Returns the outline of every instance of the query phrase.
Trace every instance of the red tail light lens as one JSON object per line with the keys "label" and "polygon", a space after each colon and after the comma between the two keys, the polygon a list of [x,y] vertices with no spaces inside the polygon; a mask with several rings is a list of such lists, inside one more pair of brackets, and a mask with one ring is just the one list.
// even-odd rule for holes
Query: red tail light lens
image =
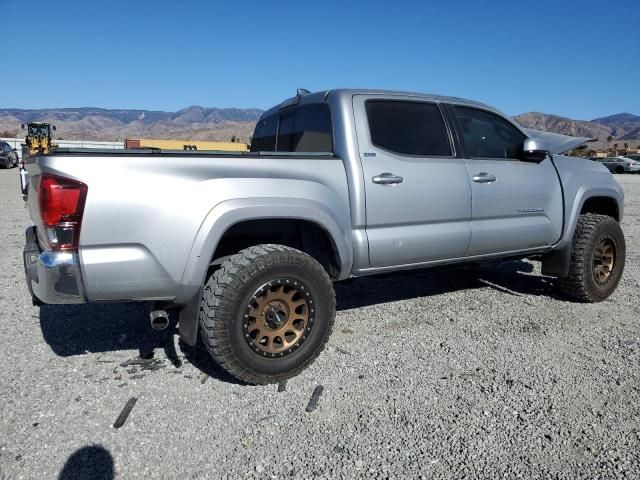
{"label": "red tail light lens", "polygon": [[68,250],[77,248],[82,217],[87,191],[87,186],[81,182],[61,177],[45,174],[40,177],[38,196],[44,236],[40,237],[51,250]]}

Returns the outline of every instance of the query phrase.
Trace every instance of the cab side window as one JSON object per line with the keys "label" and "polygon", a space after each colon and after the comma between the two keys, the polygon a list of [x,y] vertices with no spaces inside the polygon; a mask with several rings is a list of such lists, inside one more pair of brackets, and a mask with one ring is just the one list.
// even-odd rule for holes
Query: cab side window
{"label": "cab side window", "polygon": [[304,105],[282,111],[260,119],[255,128],[251,146],[251,152],[333,152],[333,133],[331,115],[328,105],[321,103]]}
{"label": "cab side window", "polygon": [[365,105],[372,143],[377,147],[402,155],[421,156],[451,156],[451,148],[446,128],[438,106],[433,103],[398,100],[368,100]]}
{"label": "cab side window", "polygon": [[272,115],[270,116],[261,118],[256,125],[251,143],[251,151],[254,152],[261,152],[259,151],[270,152],[275,151],[276,138],[278,122],[278,115]]}
{"label": "cab side window", "polygon": [[330,110],[327,104],[318,103],[300,106],[289,112],[283,113],[280,117],[277,142],[277,151],[286,152],[332,152],[332,126]]}
{"label": "cab side window", "polygon": [[527,137],[510,123],[501,117],[489,112],[475,108],[455,106],[454,108],[468,155],[473,158],[517,159],[521,157],[523,142]]}

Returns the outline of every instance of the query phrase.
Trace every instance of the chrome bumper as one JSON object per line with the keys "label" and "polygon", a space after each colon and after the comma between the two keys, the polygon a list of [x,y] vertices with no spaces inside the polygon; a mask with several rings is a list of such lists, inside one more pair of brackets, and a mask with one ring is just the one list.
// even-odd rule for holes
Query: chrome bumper
{"label": "chrome bumper", "polygon": [[42,304],[70,304],[85,303],[85,295],[77,252],[43,252],[38,245],[34,226],[26,229],[26,242],[23,252],[25,273],[28,287],[35,305]]}

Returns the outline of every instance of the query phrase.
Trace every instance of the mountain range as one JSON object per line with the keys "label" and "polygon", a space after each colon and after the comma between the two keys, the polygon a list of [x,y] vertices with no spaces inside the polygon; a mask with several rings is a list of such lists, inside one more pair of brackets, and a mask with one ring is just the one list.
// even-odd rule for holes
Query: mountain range
{"label": "mountain range", "polygon": [[[590,148],[604,148],[614,143],[618,143],[621,147],[626,143],[635,148],[640,144],[640,116],[628,113],[622,113],[594,119],[590,121],[576,120],[564,117],[536,112],[530,112],[514,116],[515,120],[524,127],[574,136],[594,138],[598,140],[590,144]],[[609,136],[613,137],[611,143],[607,140]]]}
{"label": "mountain range", "polygon": [[152,138],[214,140],[229,141],[233,135],[246,142],[252,133],[255,123],[263,112],[259,109],[217,108],[208,108],[197,106],[192,106],[175,112],[140,110],[89,108],[31,109],[0,109],[0,136],[22,136],[20,124],[33,121],[53,123],[57,128],[55,138],[73,140],[102,140],[107,141],[122,140],[126,138]]}
{"label": "mountain range", "polygon": [[[20,124],[32,121],[52,122],[57,127],[56,138],[63,139],[120,141],[126,138],[160,138],[229,141],[233,135],[241,141],[248,142],[256,122],[264,111],[259,109],[211,108],[192,106],[176,112],[141,110],[89,108],[29,109],[0,108],[0,136],[22,136]],[[572,119],[555,115],[528,111],[513,118],[524,127],[576,136],[595,138],[599,140],[591,144],[591,148],[602,148],[617,142],[621,147],[625,142],[634,147],[640,145],[640,116],[629,113],[621,113],[588,121]],[[610,135],[613,142],[606,141]]]}

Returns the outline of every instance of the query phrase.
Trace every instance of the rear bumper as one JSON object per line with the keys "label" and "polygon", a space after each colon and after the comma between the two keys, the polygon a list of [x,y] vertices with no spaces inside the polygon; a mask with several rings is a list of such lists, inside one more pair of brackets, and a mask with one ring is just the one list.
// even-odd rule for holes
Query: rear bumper
{"label": "rear bumper", "polygon": [[69,304],[86,303],[83,283],[77,252],[43,252],[37,242],[34,226],[26,229],[26,242],[23,252],[24,267],[27,284],[34,304]]}

